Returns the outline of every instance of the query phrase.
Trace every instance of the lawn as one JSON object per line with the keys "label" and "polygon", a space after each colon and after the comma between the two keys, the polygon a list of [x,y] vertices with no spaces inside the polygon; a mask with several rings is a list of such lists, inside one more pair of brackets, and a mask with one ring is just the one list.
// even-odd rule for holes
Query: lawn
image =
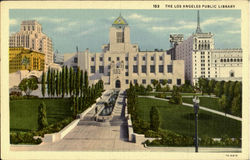
{"label": "lawn", "polygon": [[[219,102],[219,98],[202,97],[199,97],[200,101],[200,106],[201,106],[213,109],[219,111],[224,112],[223,109],[220,108]],[[193,103],[192,98],[182,98],[184,103],[194,104]]]}
{"label": "lawn", "polygon": [[[199,96],[203,94],[200,93],[179,93],[183,96],[195,96],[193,95]],[[146,95],[154,96],[160,93],[164,93],[162,92],[150,92]],[[172,92],[163,92],[166,93],[167,96],[171,96]],[[204,93],[204,95],[205,95],[205,94]]]}
{"label": "lawn", "polygon": [[61,121],[62,120],[72,115],[70,109],[70,99],[66,98],[68,99],[33,99],[15,100],[11,100],[10,103],[10,130],[13,131],[25,131],[36,130],[38,127],[38,107],[42,100],[44,101],[47,107],[47,113],[48,123],[50,124]]}
{"label": "lawn", "polygon": [[[150,118],[149,117],[149,113],[152,106],[156,106],[160,113],[161,128],[173,131],[180,134],[190,136],[194,136],[195,125],[194,120],[194,114],[193,108],[181,105],[177,105],[169,104],[167,101],[157,100],[149,98],[144,98],[140,97],[138,100],[138,105],[137,110],[139,117],[149,122]],[[205,111],[199,109],[199,113],[198,132],[199,136],[208,136],[214,138],[219,138],[224,135],[228,135],[230,137],[236,138],[241,137],[241,122],[239,121],[228,118]]]}

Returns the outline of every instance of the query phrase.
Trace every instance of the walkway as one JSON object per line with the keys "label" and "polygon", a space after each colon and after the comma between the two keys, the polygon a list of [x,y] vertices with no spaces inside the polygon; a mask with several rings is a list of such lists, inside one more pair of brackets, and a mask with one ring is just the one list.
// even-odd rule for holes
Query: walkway
{"label": "walkway", "polygon": [[[228,114],[225,115],[225,113],[211,109],[207,108],[208,107],[199,106],[199,110],[200,109],[213,113],[223,116],[233,119],[240,121],[242,121],[242,118]],[[138,96],[141,97],[156,99],[166,101],[170,101],[167,99],[159,98],[152,96]],[[193,104],[183,103],[182,104],[182,105],[192,107],[193,109]]]}

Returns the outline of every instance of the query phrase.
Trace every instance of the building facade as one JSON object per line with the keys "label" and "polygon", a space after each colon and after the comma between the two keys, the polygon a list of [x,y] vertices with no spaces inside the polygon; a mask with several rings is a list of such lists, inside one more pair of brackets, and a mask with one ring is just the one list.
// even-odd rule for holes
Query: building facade
{"label": "building facade", "polygon": [[34,70],[39,71],[43,71],[45,66],[45,54],[43,53],[38,52],[30,50],[31,49],[26,49],[22,47],[12,47],[14,48],[9,48],[9,71],[10,73],[19,71],[20,70],[28,70],[32,71]]}
{"label": "building facade", "polygon": [[40,52],[45,54],[45,67],[47,68],[49,64],[53,63],[53,50],[52,41],[47,35],[42,32],[42,26],[35,20],[30,20],[26,21],[22,21],[20,29],[20,31],[11,35],[9,39],[9,47],[22,47],[31,49],[37,52]]}
{"label": "building facade", "polygon": [[181,43],[179,43],[169,50],[173,59],[184,60],[185,62],[185,79],[190,81],[193,85],[197,84],[200,77],[211,79],[228,81],[229,80],[236,80],[241,81],[242,77],[242,49],[215,49],[214,44],[214,35],[211,33],[203,33],[200,27],[200,22],[199,11],[198,11],[196,32],[189,37]]}
{"label": "building facade", "polygon": [[139,51],[139,48],[137,44],[132,44],[130,40],[130,29],[128,24],[125,19],[120,15],[113,23],[110,28],[109,37],[109,44],[102,46],[103,52],[101,53],[91,53],[88,49],[83,52],[72,53],[64,55],[64,65],[71,66],[75,69],[78,67],[83,70],[86,70],[89,74],[89,80],[93,83],[101,79],[104,81],[104,85],[105,89],[110,89],[119,88],[124,89],[128,88],[130,82],[135,83],[146,85],[151,84],[154,79],[161,81],[167,79],[170,86],[183,84],[185,80],[184,77],[184,60],[171,60],[171,56],[166,53],[166,51],[159,52],[157,51]]}

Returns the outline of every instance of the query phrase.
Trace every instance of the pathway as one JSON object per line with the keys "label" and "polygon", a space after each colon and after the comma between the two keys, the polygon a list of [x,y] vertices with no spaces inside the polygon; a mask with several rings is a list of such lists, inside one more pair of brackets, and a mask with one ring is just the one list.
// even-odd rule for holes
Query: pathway
{"label": "pathway", "polygon": [[[226,114],[223,112],[217,111],[212,109],[206,108],[208,107],[199,106],[199,110],[200,109],[210,112],[223,116],[233,119],[240,121],[242,121],[242,118],[228,114],[224,115]],[[166,101],[170,101],[167,99],[159,98],[152,96],[138,96],[141,97],[156,99]],[[182,104],[182,105],[192,107],[193,109],[193,104],[183,103]]]}

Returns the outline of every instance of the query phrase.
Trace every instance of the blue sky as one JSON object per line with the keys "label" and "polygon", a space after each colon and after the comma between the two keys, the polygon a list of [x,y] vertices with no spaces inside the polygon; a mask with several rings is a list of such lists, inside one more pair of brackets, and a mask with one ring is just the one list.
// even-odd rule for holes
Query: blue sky
{"label": "blue sky", "polygon": [[[197,10],[92,10],[85,9],[79,10],[69,10],[64,9],[58,10],[46,10],[17,9],[13,10],[10,10],[10,33],[17,32],[19,31],[21,22],[23,20],[37,20],[42,25],[43,31],[46,34],[53,40],[53,48],[61,53],[71,53],[76,51],[76,45],[82,51],[89,47],[91,52],[100,52],[103,44],[109,44],[109,29],[115,19],[121,14],[127,21],[130,27],[131,42],[139,45],[141,50],[153,50],[156,48],[161,49],[169,49],[169,34],[176,33],[184,34],[185,40],[196,30]],[[200,10],[201,26],[203,32],[212,32],[215,36],[215,48],[241,48],[241,14],[240,10]]]}

